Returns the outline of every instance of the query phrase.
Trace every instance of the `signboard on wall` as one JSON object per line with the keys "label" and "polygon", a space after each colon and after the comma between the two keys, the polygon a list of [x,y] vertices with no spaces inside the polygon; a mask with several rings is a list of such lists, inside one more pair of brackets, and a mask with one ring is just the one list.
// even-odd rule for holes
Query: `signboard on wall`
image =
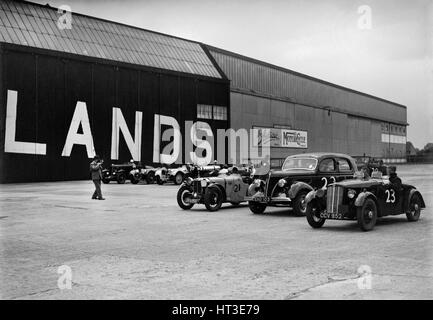
{"label": "signboard on wall", "polygon": [[264,128],[254,127],[257,131],[257,139],[252,140],[254,141],[253,145],[256,147],[261,146],[265,142],[264,139],[270,139],[270,147],[297,148],[301,148],[303,149],[308,148],[308,135],[307,131],[293,130],[289,129],[271,128]]}

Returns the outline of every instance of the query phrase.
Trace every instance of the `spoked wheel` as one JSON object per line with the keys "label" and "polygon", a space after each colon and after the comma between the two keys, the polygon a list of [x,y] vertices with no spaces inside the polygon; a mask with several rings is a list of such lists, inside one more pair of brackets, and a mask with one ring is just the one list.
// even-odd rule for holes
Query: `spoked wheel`
{"label": "spoked wheel", "polygon": [[146,178],[147,183],[150,184],[154,183],[155,179],[155,173],[153,172],[149,172]]}
{"label": "spoked wheel", "polygon": [[369,231],[373,229],[376,223],[377,219],[377,207],[375,201],[369,198],[370,199],[367,199],[362,207],[357,208],[357,219],[359,227],[364,231]]}
{"label": "spoked wheel", "polygon": [[410,204],[409,205],[410,211],[406,213],[406,214],[408,221],[415,222],[413,221],[418,221],[421,212],[422,202],[418,194],[414,194],[411,198],[410,200]]}
{"label": "spoked wheel", "polygon": [[319,205],[316,201],[311,201],[313,202],[308,203],[306,207],[306,217],[309,224],[312,228],[321,228],[325,222],[327,220],[323,218],[320,218],[320,212],[322,211]]}
{"label": "spoked wheel", "polygon": [[138,184],[140,180],[141,179],[137,176],[133,175],[131,178],[131,183],[134,184]]}
{"label": "spoked wheel", "polygon": [[192,194],[190,189],[186,186],[184,186],[180,188],[177,194],[177,202],[180,208],[184,209],[182,210],[188,210],[190,209],[195,205],[191,203],[188,200],[192,198]]}
{"label": "spoked wheel", "polygon": [[222,205],[223,201],[223,196],[221,191],[217,188],[207,188],[204,199],[207,210],[212,211],[216,211],[220,209]]}
{"label": "spoked wheel", "polygon": [[295,214],[298,216],[305,216],[306,214],[307,206],[305,202],[305,200],[307,193],[308,192],[302,191],[298,193],[298,194],[295,198],[293,205],[293,209]]}

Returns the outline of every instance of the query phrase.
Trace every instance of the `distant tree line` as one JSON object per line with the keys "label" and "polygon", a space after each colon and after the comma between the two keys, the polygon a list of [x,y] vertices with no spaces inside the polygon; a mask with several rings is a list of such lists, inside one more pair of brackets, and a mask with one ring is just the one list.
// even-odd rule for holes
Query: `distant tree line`
{"label": "distant tree line", "polygon": [[410,162],[424,162],[433,163],[433,143],[428,143],[423,147],[425,148],[421,149],[415,148],[411,142],[407,142],[407,161]]}

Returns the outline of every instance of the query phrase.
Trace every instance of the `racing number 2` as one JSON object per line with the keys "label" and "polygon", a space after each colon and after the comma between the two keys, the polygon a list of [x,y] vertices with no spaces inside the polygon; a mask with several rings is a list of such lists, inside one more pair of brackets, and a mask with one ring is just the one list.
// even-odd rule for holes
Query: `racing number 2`
{"label": "racing number 2", "polygon": [[392,189],[388,190],[385,190],[385,192],[387,195],[386,203],[395,203],[396,199],[395,195],[395,191]]}

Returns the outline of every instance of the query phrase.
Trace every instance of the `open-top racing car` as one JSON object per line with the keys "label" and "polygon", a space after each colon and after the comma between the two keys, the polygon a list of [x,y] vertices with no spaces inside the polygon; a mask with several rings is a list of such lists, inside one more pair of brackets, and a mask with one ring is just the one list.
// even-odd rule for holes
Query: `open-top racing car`
{"label": "open-top racing car", "polygon": [[218,176],[212,177],[187,178],[180,188],[177,194],[177,201],[179,206],[185,210],[191,209],[196,204],[204,204],[209,211],[216,211],[220,209],[223,203],[228,202],[235,206],[236,206],[245,201],[245,197],[247,193],[248,187],[251,182],[251,168],[243,168],[231,167],[227,169],[221,169]]}
{"label": "open-top racing car", "polygon": [[421,194],[414,186],[406,184],[402,184],[400,180],[394,183],[390,181],[388,176],[382,176],[380,170],[372,173],[372,178],[365,180],[361,178],[343,181],[331,184],[326,189],[322,188],[312,191],[306,196],[307,210],[306,214],[307,220],[312,228],[321,228],[327,219],[342,220],[357,220],[359,227],[364,231],[372,230],[376,224],[377,218],[392,215],[406,214],[408,221],[416,221],[420,218],[421,209],[425,208],[425,203]]}
{"label": "open-top racing car", "polygon": [[250,210],[254,213],[258,214],[264,212],[267,206],[284,206],[292,207],[296,215],[301,216],[305,215],[306,211],[305,198],[308,192],[318,188],[325,187],[330,183],[332,183],[353,177],[354,173],[357,169],[354,159],[347,155],[335,153],[306,153],[296,155],[288,156],[282,166],[281,170],[271,170],[263,174],[255,174],[253,183],[249,186],[248,195],[246,199],[249,203]]}

